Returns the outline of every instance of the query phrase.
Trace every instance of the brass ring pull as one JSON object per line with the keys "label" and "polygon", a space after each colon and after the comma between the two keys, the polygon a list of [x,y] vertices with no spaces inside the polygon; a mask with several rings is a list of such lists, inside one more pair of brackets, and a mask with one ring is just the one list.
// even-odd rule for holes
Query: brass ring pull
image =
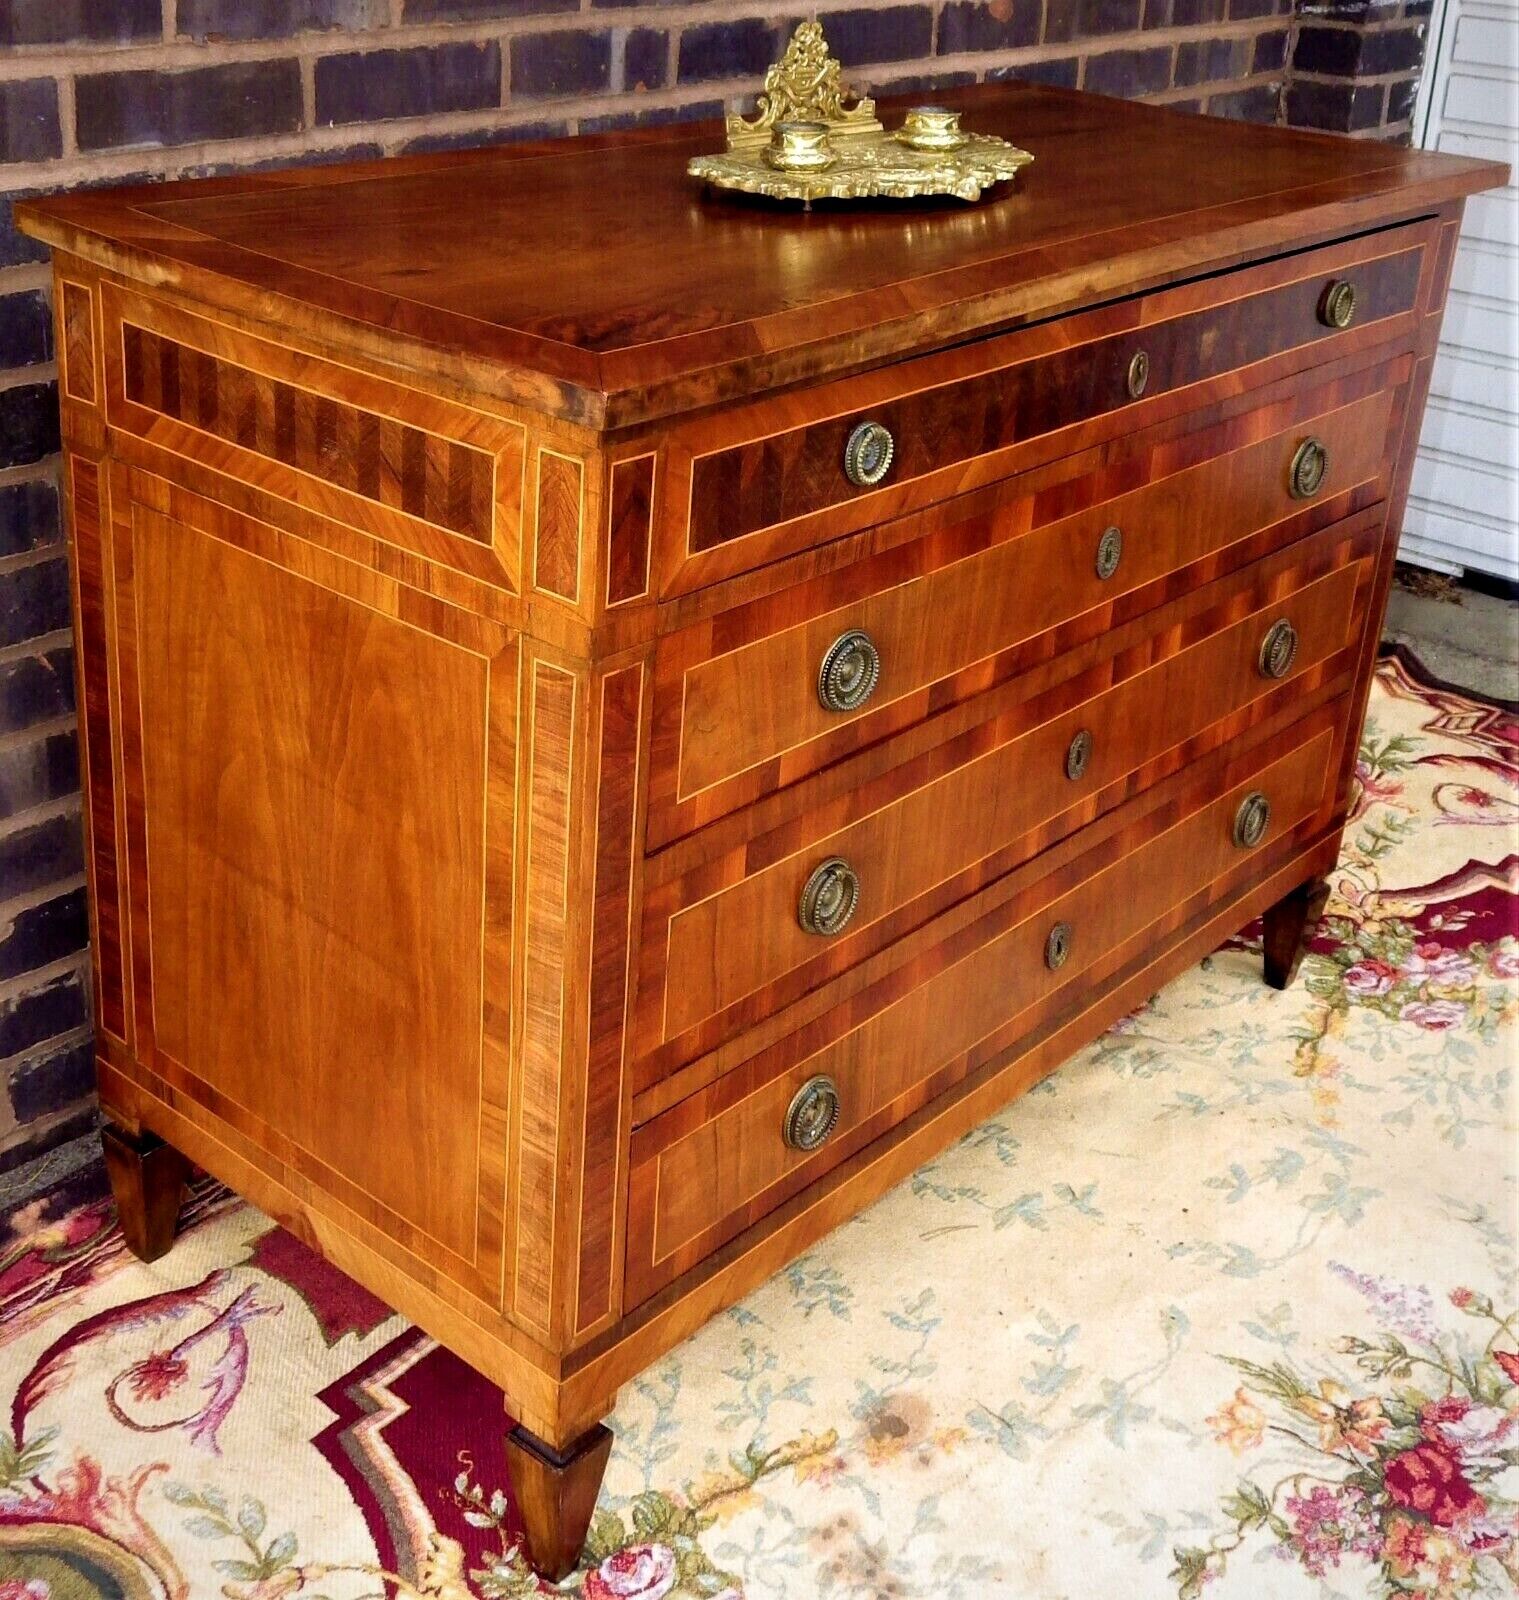
{"label": "brass ring pull", "polygon": [[838,713],[852,712],[862,706],[874,692],[880,677],[880,659],[876,648],[867,634],[860,630],[850,630],[839,637],[826,652],[820,667],[817,689],[819,699],[824,709]]}
{"label": "brass ring pull", "polygon": [[1065,760],[1065,774],[1070,781],[1078,781],[1085,775],[1093,749],[1093,736],[1090,730],[1082,729],[1077,732],[1070,741]]}
{"label": "brass ring pull", "polygon": [[809,876],[799,898],[797,918],[804,931],[829,938],[839,933],[850,921],[858,906],[860,894],[860,881],[856,872],[843,858],[832,857],[819,864]]}
{"label": "brass ring pull", "polygon": [[1292,497],[1299,499],[1313,498],[1323,485],[1327,473],[1328,463],[1327,451],[1321,440],[1310,436],[1298,446],[1291,463],[1289,481]]}
{"label": "brass ring pull", "polygon": [[1133,355],[1128,368],[1127,377],[1127,390],[1130,397],[1136,399],[1142,396],[1147,386],[1150,370],[1150,362],[1147,352],[1140,350]]}
{"label": "brass ring pull", "polygon": [[857,425],[849,435],[844,456],[845,477],[857,488],[871,488],[879,485],[887,476],[893,463],[895,452],[894,436],[884,424],[868,420]]}
{"label": "brass ring pull", "polygon": [[790,1148],[803,1152],[811,1152],[821,1147],[835,1131],[840,1115],[840,1101],[836,1085],[831,1078],[820,1074],[805,1082],[790,1102],[783,1123],[783,1139]]}
{"label": "brass ring pull", "polygon": [[1251,849],[1259,845],[1265,836],[1269,826],[1271,811],[1270,802],[1262,791],[1253,791],[1244,797],[1236,812],[1233,828],[1233,841],[1237,848]]}
{"label": "brass ring pull", "polygon": [[1319,320],[1327,327],[1337,330],[1347,329],[1354,320],[1357,296],[1354,284],[1350,280],[1340,279],[1331,281],[1320,300],[1318,311]]}
{"label": "brass ring pull", "polygon": [[1060,920],[1051,929],[1046,940],[1045,951],[1045,964],[1052,971],[1059,970],[1069,958],[1073,937],[1073,930],[1071,924]]}
{"label": "brass ring pull", "polygon": [[1123,551],[1123,535],[1121,529],[1116,526],[1110,526],[1103,533],[1098,543],[1095,566],[1096,573],[1100,580],[1106,581],[1113,576],[1119,566]]}
{"label": "brass ring pull", "polygon": [[1282,618],[1273,623],[1264,636],[1258,655],[1258,669],[1263,677],[1281,679],[1287,675],[1294,662],[1299,642],[1296,630],[1288,619]]}

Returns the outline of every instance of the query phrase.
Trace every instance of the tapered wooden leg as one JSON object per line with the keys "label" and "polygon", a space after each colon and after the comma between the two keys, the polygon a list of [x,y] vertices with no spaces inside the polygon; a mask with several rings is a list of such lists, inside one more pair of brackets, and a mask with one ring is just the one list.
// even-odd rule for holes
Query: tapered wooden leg
{"label": "tapered wooden leg", "polygon": [[585,1542],[613,1440],[610,1430],[600,1423],[562,1453],[518,1425],[506,1435],[506,1456],[516,1501],[524,1523],[527,1555],[538,1574],[556,1583],[575,1570]]}
{"label": "tapered wooden leg", "polygon": [[165,1255],[172,1246],[189,1163],[177,1150],[152,1135],[134,1136],[109,1123],[102,1130],[105,1161],[125,1240],[131,1252],[144,1262],[152,1262]]}
{"label": "tapered wooden leg", "polygon": [[1265,912],[1263,922],[1265,981],[1275,989],[1284,990],[1295,980],[1306,943],[1313,933],[1322,915],[1329,891],[1328,882],[1315,879],[1298,886]]}

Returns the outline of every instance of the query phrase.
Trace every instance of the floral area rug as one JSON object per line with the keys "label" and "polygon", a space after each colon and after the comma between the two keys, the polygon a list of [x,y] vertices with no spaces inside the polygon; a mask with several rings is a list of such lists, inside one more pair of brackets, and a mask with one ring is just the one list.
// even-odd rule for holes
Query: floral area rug
{"label": "floral area rug", "polygon": [[[588,1600],[983,1600],[1192,1600],[1513,1595],[1519,1586],[1519,1294],[1515,1281],[1519,794],[1515,719],[1496,707],[1422,683],[1408,661],[1390,657],[1379,668],[1362,755],[1360,799],[1321,934],[1290,993],[1268,990],[1248,931],[627,1388],[586,1568],[564,1587]],[[61,1191],[10,1216],[0,1239],[0,1600],[496,1600],[539,1592],[519,1556],[500,1450],[501,1398],[489,1385],[246,1205],[202,1182],[175,1251],[151,1269],[129,1259],[98,1191]]]}

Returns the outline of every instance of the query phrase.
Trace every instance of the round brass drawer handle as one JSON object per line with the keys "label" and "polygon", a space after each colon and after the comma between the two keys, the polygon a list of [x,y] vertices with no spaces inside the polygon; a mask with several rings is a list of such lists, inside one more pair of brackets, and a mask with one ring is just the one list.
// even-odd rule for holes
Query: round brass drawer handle
{"label": "round brass drawer handle", "polygon": [[1127,377],[1127,390],[1130,397],[1136,399],[1142,396],[1146,388],[1150,372],[1150,362],[1147,352],[1140,350],[1133,355],[1128,368]]}
{"label": "round brass drawer handle", "polygon": [[1327,327],[1337,330],[1347,329],[1354,320],[1356,309],[1356,288],[1350,280],[1340,279],[1330,282],[1321,298],[1318,310],[1319,320]]}
{"label": "round brass drawer handle", "polygon": [[1081,729],[1071,739],[1065,759],[1065,774],[1070,781],[1078,781],[1086,774],[1093,748],[1093,736],[1090,730]]}
{"label": "round brass drawer handle", "polygon": [[1052,927],[1047,937],[1045,948],[1045,964],[1052,971],[1059,970],[1069,958],[1073,937],[1073,929],[1070,923],[1061,920]]}
{"label": "round brass drawer handle", "polygon": [[817,691],[822,706],[832,712],[843,713],[855,711],[868,700],[876,688],[880,674],[880,658],[873,641],[862,630],[850,630],[839,637],[825,653],[819,672]]}
{"label": "round brass drawer handle", "polygon": [[790,1102],[783,1123],[783,1139],[790,1148],[804,1152],[812,1152],[821,1147],[835,1131],[840,1115],[840,1102],[837,1088],[833,1080],[825,1075],[818,1075],[805,1082]]}
{"label": "round brass drawer handle", "polygon": [[872,488],[884,481],[892,466],[895,454],[894,436],[885,425],[875,421],[868,420],[857,425],[850,434],[845,448],[844,469],[846,477],[856,488]]}
{"label": "round brass drawer handle", "polygon": [[1309,437],[1301,442],[1292,459],[1289,476],[1290,492],[1295,499],[1309,499],[1316,495],[1322,487],[1327,473],[1328,463],[1327,449],[1317,437]]}
{"label": "round brass drawer handle", "polygon": [[1298,635],[1292,623],[1285,617],[1273,623],[1264,636],[1258,656],[1258,668],[1262,676],[1273,679],[1282,679],[1291,670],[1298,648]]}
{"label": "round brass drawer handle", "polygon": [[1122,557],[1124,540],[1122,530],[1116,526],[1109,526],[1103,533],[1098,543],[1095,566],[1097,576],[1104,581],[1110,579],[1118,568]]}
{"label": "round brass drawer handle", "polygon": [[1259,845],[1264,838],[1269,827],[1271,811],[1270,802],[1262,791],[1252,791],[1241,801],[1235,816],[1233,828],[1233,843],[1241,849],[1251,849]]}
{"label": "round brass drawer handle", "polygon": [[857,909],[860,895],[860,881],[856,871],[841,857],[832,857],[819,864],[809,876],[802,890],[798,905],[798,919],[802,928],[809,933],[827,937],[835,936],[848,924]]}

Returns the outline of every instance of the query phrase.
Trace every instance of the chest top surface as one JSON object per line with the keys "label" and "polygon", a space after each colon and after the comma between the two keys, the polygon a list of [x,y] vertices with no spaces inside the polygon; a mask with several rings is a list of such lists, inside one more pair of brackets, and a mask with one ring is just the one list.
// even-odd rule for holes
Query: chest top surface
{"label": "chest top surface", "polygon": [[713,124],[63,196],[20,207],[21,225],[44,239],[133,277],[164,283],[189,294],[599,427],[618,427],[784,383],[895,357],[1129,292],[1241,258],[1363,228],[1501,181],[1500,167],[1379,144],[1207,119],[1106,98],[1021,84],[968,88],[945,97],[975,129],[1009,137],[1036,155],[1016,189],[970,207],[958,202],[796,209],[703,191],[684,172],[689,156],[721,144]]}

